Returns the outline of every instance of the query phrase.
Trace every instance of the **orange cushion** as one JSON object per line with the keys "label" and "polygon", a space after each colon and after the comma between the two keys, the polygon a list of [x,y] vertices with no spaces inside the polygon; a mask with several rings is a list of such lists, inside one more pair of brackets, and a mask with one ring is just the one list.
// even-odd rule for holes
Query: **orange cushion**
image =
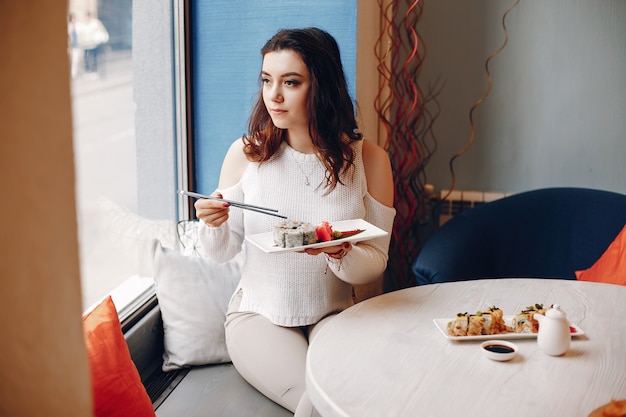
{"label": "orange cushion", "polygon": [[626,224],[621,231],[601,256],[590,268],[580,271],[575,271],[575,275],[578,280],[599,282],[622,285],[626,285]]}
{"label": "orange cushion", "polygon": [[155,416],[151,401],[144,387],[141,382],[139,374],[131,358],[130,353],[124,338],[115,306],[110,295],[91,312],[84,316],[83,324],[91,375],[94,410],[94,417],[134,417]]}

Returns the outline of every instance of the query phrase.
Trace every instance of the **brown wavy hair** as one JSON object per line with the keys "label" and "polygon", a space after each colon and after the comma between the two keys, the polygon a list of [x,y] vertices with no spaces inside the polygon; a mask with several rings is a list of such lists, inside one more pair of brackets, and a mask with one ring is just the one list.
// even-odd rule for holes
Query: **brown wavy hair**
{"label": "brown wavy hair", "polygon": [[[355,157],[352,142],[362,139],[355,119],[354,108],[347,86],[338,46],[335,39],[328,33],[318,28],[305,28],[303,29],[283,29],[276,33],[261,49],[262,57],[269,52],[285,50],[292,50],[298,53],[307,67],[310,75],[311,85],[308,95],[307,104],[309,115],[309,133],[326,169],[326,186],[332,191],[341,180],[341,175],[345,173],[353,166]],[[286,139],[286,130],[278,128],[274,125],[264,103],[261,90],[251,113],[248,125],[248,133],[243,136],[245,154],[251,160],[262,163],[270,159],[280,147],[282,141]]]}

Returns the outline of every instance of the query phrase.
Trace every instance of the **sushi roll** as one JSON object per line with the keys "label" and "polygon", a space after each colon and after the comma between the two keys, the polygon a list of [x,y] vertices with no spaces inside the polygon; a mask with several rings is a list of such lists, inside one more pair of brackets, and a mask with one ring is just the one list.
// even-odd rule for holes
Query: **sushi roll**
{"label": "sushi roll", "polygon": [[489,329],[487,334],[499,334],[508,332],[511,329],[508,329],[504,320],[502,310],[497,307],[493,306],[487,309],[483,312],[490,317]]}
{"label": "sushi roll", "polygon": [[468,336],[469,319],[469,315],[466,313],[458,313],[454,320],[448,323],[448,331],[449,335],[454,336]]}
{"label": "sushi roll", "polygon": [[275,245],[279,247],[285,247],[285,237],[287,226],[287,222],[281,222],[277,224],[276,224],[273,230],[273,240]]}
{"label": "sushi roll", "polygon": [[528,318],[526,314],[521,314],[521,313],[513,317],[513,328],[515,333],[528,334],[533,333],[532,328],[533,327],[532,323]]}
{"label": "sushi roll", "polygon": [[290,248],[295,247],[302,246],[303,242],[302,233],[299,229],[290,228],[286,229],[285,238],[285,248]]}
{"label": "sushi roll", "polygon": [[482,312],[482,321],[483,319],[482,325],[483,329],[482,330],[482,334],[485,335],[496,334],[493,332],[493,328],[495,323],[494,317],[488,312]]}
{"label": "sushi roll", "polygon": [[314,226],[309,223],[303,223],[300,228],[300,229],[302,233],[302,244],[305,245],[312,244],[316,243],[316,230]]}
{"label": "sushi roll", "polygon": [[468,331],[467,336],[475,336],[489,334],[484,332],[486,332],[485,319],[484,315],[480,311],[475,314],[469,316],[469,320]]}
{"label": "sushi roll", "polygon": [[540,314],[544,314],[546,310],[544,309],[543,304],[537,304],[528,307],[513,317],[513,329],[515,333],[522,333],[526,334],[531,333],[537,333],[539,325],[537,320],[534,319],[534,314],[538,313]]}

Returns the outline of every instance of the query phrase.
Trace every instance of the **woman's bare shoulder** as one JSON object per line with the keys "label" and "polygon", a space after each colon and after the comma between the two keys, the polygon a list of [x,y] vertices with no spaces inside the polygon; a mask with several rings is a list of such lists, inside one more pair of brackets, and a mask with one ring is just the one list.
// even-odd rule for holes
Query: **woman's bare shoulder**
{"label": "woman's bare shoulder", "polygon": [[363,139],[362,151],[365,164],[369,161],[374,162],[379,162],[382,160],[389,160],[387,153],[384,149],[375,143],[369,140]]}
{"label": "woman's bare shoulder", "polygon": [[368,190],[371,196],[381,203],[389,207],[393,206],[394,196],[394,188],[391,165],[389,157],[386,151],[375,143],[367,140],[363,140],[362,154],[366,178],[367,178]]}
{"label": "woman's bare shoulder", "polygon": [[220,177],[219,186],[220,189],[225,189],[235,185],[240,181],[248,165],[249,161],[244,152],[244,144],[242,138],[239,138],[232,143],[229,148],[223,161]]}

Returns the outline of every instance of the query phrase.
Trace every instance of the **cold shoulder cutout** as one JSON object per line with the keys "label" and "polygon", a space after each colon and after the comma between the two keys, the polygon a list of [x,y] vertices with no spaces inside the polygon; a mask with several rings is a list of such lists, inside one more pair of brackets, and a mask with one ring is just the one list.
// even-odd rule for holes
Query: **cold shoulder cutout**
{"label": "cold shoulder cutout", "polygon": [[242,138],[239,138],[231,144],[224,159],[221,170],[219,182],[219,188],[223,189],[232,187],[240,181],[250,161],[247,158],[243,151],[244,147]]}
{"label": "cold shoulder cutout", "polygon": [[368,190],[369,194],[378,202],[388,207],[392,207],[394,202],[394,188],[391,165],[387,152],[382,148],[374,143],[363,140],[362,155]]}

